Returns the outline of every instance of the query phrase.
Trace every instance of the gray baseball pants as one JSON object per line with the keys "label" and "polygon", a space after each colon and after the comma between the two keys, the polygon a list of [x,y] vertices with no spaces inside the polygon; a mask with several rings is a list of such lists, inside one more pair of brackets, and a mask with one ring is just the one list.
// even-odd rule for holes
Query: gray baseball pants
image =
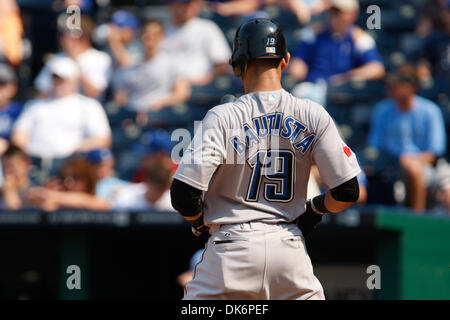
{"label": "gray baseball pants", "polygon": [[304,239],[298,227],[294,224],[270,224],[259,222],[248,222],[248,223],[225,225],[214,225],[210,227],[211,236],[208,241],[202,259],[195,268],[193,278],[186,286],[184,300],[213,299],[261,300],[316,299],[324,299],[323,289],[318,279],[314,276],[311,261],[306,250]]}

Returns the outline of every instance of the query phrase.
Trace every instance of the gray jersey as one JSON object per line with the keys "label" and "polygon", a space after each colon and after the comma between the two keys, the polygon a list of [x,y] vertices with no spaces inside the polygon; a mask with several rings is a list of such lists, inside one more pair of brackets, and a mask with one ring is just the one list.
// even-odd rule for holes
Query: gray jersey
{"label": "gray jersey", "polygon": [[256,221],[272,223],[292,221],[304,212],[308,181],[311,165],[316,164],[322,179],[328,188],[333,188],[354,177],[360,172],[356,157],[342,140],[332,119],[322,106],[309,100],[296,98],[284,89],[246,94],[234,102],[216,106],[207,113],[190,146],[186,151],[174,177],[179,180],[204,191],[204,215],[206,224],[232,224]]}

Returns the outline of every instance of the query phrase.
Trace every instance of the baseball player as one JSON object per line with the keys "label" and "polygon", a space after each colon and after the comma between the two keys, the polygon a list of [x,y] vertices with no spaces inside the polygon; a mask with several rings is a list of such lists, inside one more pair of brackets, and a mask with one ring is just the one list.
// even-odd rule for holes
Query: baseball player
{"label": "baseball player", "polygon": [[[230,63],[236,76],[242,78],[246,94],[235,101],[214,107],[207,113],[190,146],[184,154],[171,186],[172,205],[192,225],[194,234],[208,238],[201,262],[197,264],[193,278],[186,286],[184,299],[324,299],[323,287],[313,273],[312,265],[305,247],[304,239],[320,221],[324,213],[342,211],[357,201],[359,193],[356,176],[360,171],[355,155],[342,141],[332,119],[322,106],[309,100],[296,98],[281,87],[281,73],[287,68],[290,58],[282,31],[277,24],[267,19],[253,19],[241,25],[236,34]],[[329,189],[326,193],[307,201],[307,185],[311,164],[316,164],[323,180]]]}

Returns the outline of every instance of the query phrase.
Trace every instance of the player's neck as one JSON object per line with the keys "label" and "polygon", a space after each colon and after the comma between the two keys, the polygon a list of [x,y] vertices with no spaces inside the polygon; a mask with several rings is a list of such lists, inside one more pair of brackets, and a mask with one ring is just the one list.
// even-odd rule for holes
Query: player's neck
{"label": "player's neck", "polygon": [[267,70],[268,72],[262,73],[258,76],[253,77],[253,76],[244,77],[243,82],[245,93],[255,92],[268,91],[273,91],[278,90],[282,88],[280,77],[276,72],[270,72],[274,70]]}

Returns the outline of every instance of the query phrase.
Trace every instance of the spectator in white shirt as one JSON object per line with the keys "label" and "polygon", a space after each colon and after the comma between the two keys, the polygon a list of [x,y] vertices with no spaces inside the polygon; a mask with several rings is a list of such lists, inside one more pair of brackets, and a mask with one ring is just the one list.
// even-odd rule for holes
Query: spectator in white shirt
{"label": "spectator in white shirt", "polygon": [[68,57],[60,56],[51,61],[47,67],[51,75],[53,87],[51,94],[48,98],[42,98],[31,101],[25,105],[24,110],[15,124],[12,135],[12,141],[30,155],[37,158],[52,159],[65,158],[76,152],[86,152],[94,149],[107,148],[111,145],[111,132],[106,115],[102,107],[96,100],[83,96],[77,92],[80,79],[78,68],[75,62]]}
{"label": "spectator in white shirt", "polygon": [[35,80],[34,85],[37,90],[44,96],[48,95],[52,89],[52,81],[51,72],[48,65],[55,59],[62,57],[70,57],[77,65],[80,71],[80,77],[79,88],[81,92],[90,97],[96,98],[100,98],[107,87],[112,71],[112,61],[109,55],[103,52],[97,50],[92,47],[91,38],[91,33],[94,27],[94,24],[91,18],[87,16],[81,16],[81,26],[82,34],[78,35],[67,29],[60,30],[59,42],[63,52],[58,53],[51,57],[39,74]]}
{"label": "spectator in white shirt", "polygon": [[117,74],[113,81],[114,94],[116,103],[124,106],[130,110],[144,113],[151,111],[157,111],[162,108],[178,104],[187,100],[190,96],[190,85],[188,80],[180,76],[178,66],[174,63],[173,58],[160,50],[161,44],[164,38],[164,32],[162,24],[155,20],[150,20],[143,25],[141,40],[145,50],[145,61],[142,63],[127,69]]}
{"label": "spectator in white shirt", "polygon": [[230,72],[228,61],[231,55],[231,50],[223,33],[215,23],[207,19],[197,18],[201,8],[201,0],[169,0],[171,14],[172,24],[167,30],[167,37],[163,45],[164,52],[172,55],[174,63],[178,63],[181,71],[190,80],[193,85],[205,85],[212,81],[216,75],[226,74]]}

